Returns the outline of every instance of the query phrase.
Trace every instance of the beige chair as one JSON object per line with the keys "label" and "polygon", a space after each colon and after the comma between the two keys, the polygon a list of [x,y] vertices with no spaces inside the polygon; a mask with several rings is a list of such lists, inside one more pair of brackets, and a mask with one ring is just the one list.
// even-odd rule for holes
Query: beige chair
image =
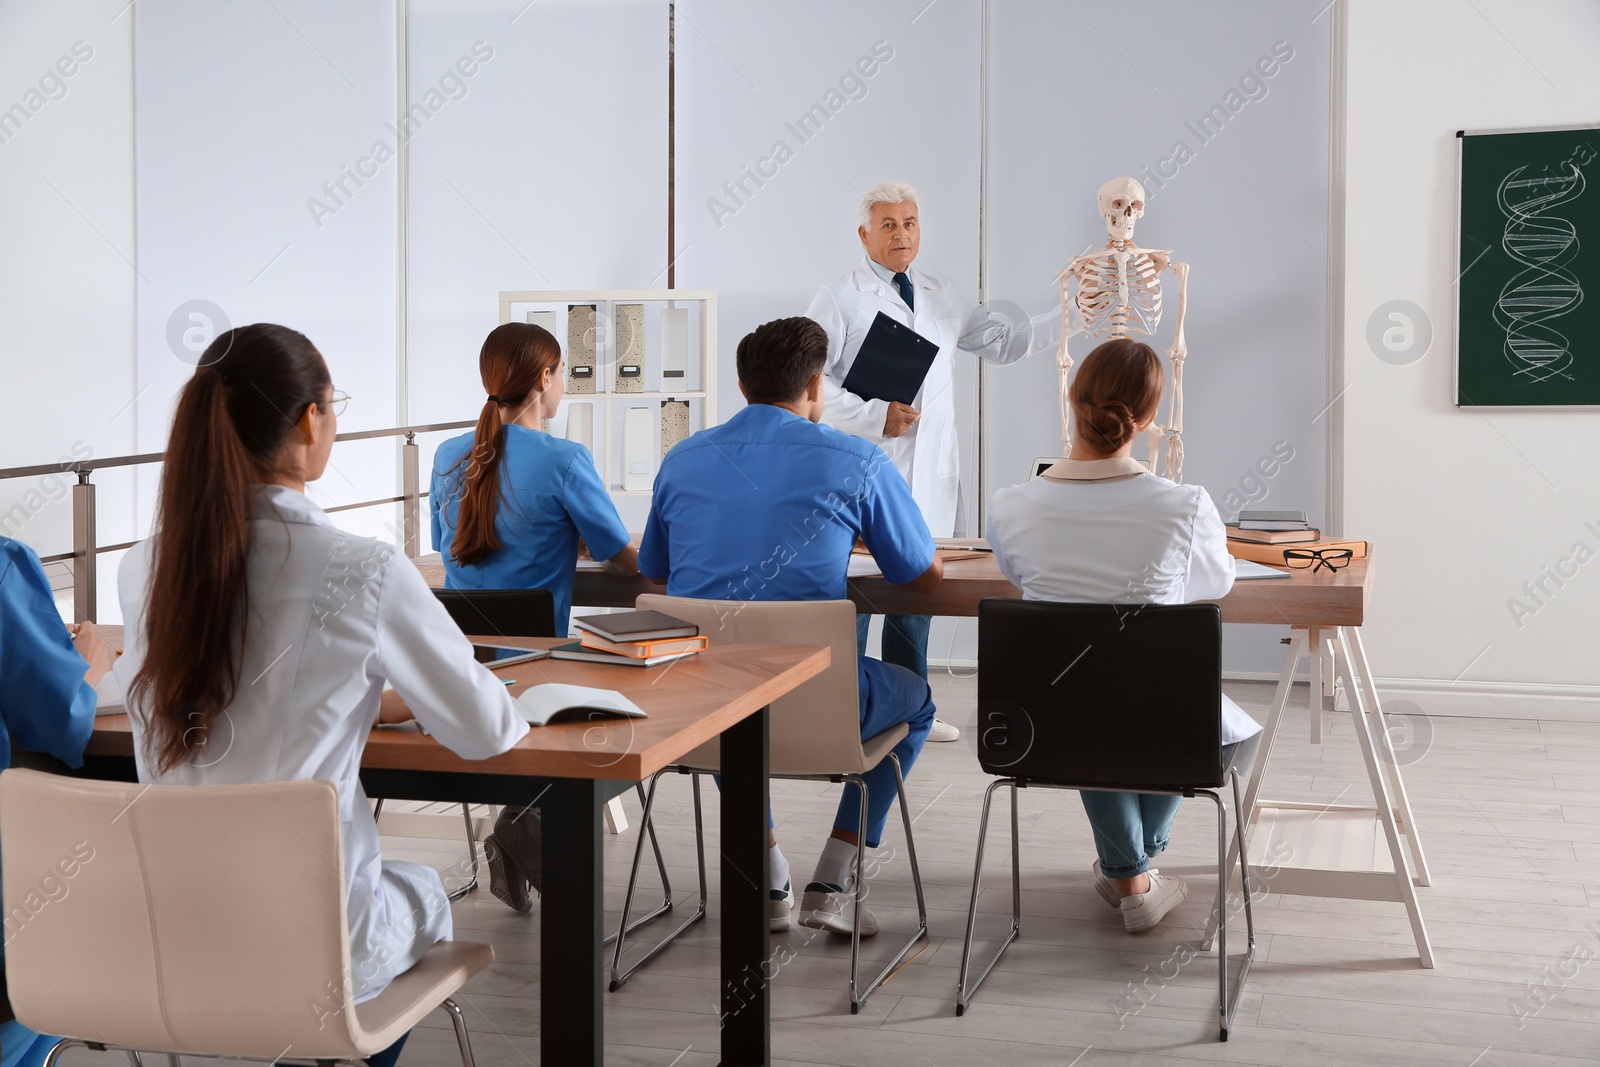
{"label": "beige chair", "polygon": [[450,1010],[464,1067],[474,1065],[465,1023],[450,996],[494,959],[489,944],[442,941],[373,999],[354,1007],[338,798],[332,783],[316,780],[206,787],[156,786],[77,779],[12,768],[0,776],[0,846],[4,852],[5,963],[12,1006],[20,1022],[39,1033],[66,1035],[45,1060],[52,1067],[67,1046],[122,1051],[137,1065],[139,1051],[291,1062],[355,1063],[390,1046],[436,1006]]}
{"label": "beige chair", "polygon": [[[861,775],[889,757],[894,762],[909,863],[918,906],[918,926],[901,950],[866,987],[858,986],[860,929],[852,933],[849,987],[852,1014],[927,934],[927,915],[899,761],[891,751],[909,732],[904,723],[864,741],[860,737],[859,696],[855,607],[849,600],[810,602],[726,602],[646,594],[636,598],[637,609],[660,611],[697,624],[712,644],[744,643],[828,645],[832,654],[830,669],[772,703],[769,722],[769,775],[774,778],[854,782],[860,786],[860,826],[865,826],[869,793]],[[673,770],[694,776],[695,823],[700,883],[699,909],[624,971],[621,962],[645,835],[636,850],[613,960],[611,990],[616,991],[640,968],[706,914],[706,868],[698,776],[720,770],[720,740],[714,740],[688,754]],[[645,803],[643,823],[648,829],[659,778],[662,771],[651,777]],[[855,879],[856,905],[858,909],[866,892],[865,877]],[[857,848],[857,870],[865,870],[864,834]]]}

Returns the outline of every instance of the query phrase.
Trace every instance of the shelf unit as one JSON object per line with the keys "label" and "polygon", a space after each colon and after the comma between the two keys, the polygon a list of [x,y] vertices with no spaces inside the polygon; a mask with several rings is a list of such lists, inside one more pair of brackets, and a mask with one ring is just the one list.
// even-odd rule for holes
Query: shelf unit
{"label": "shelf unit", "polygon": [[[650,498],[649,488],[626,488],[623,458],[623,422],[628,407],[645,407],[651,410],[648,482],[652,481],[662,457],[662,405],[672,400],[689,402],[689,433],[716,423],[717,291],[695,289],[618,289],[610,290],[518,290],[498,292],[499,322],[541,321],[553,331],[569,364],[568,392],[554,419],[547,421],[546,431],[566,438],[570,412],[575,404],[593,404],[591,451],[602,480],[615,499]],[[618,307],[643,304],[642,390],[628,393],[618,389]],[[584,305],[595,306],[595,322],[592,339],[595,357],[592,393],[572,393],[569,308]],[[673,390],[662,374],[666,346],[662,310],[688,308],[682,388]],[[635,470],[635,486],[644,475]]]}

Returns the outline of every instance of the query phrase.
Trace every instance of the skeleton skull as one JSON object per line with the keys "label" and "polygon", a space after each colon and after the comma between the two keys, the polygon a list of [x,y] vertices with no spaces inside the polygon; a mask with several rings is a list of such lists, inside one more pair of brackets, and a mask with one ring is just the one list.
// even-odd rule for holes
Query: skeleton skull
{"label": "skeleton skull", "polygon": [[1145,204],[1145,190],[1139,182],[1129,177],[1111,179],[1100,187],[1097,198],[1100,213],[1106,221],[1108,234],[1113,240],[1124,241],[1131,240],[1136,220],[1143,216]]}

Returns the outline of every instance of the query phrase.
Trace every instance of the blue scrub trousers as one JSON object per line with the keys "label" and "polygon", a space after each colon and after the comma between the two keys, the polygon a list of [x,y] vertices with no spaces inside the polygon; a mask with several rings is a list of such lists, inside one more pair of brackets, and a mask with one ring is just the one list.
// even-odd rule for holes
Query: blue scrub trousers
{"label": "blue scrub trousers", "polygon": [[[928,684],[905,669],[863,657],[858,659],[858,713],[861,721],[860,736],[864,741],[905,722],[909,727],[908,734],[891,751],[899,760],[902,776],[908,777],[933,723],[936,711]],[[877,848],[891,807],[898,794],[892,762],[886,755],[878,765],[861,776],[868,786],[868,831],[866,845]],[[859,787],[847,782],[833,826],[859,835],[860,810]],[[720,789],[720,775],[713,776]],[[769,828],[773,825],[769,807]]]}
{"label": "blue scrub trousers", "polygon": [[[891,750],[899,760],[902,774],[908,778],[934,721],[935,709],[927,682],[905,668],[864,657],[858,659],[860,732],[863,741],[903,723],[908,724],[910,732]],[[878,848],[890,808],[898,795],[892,761],[887,756],[876,766],[861,776],[868,786],[868,820],[866,843],[868,847]],[[860,834],[859,786],[847,782],[835,819],[834,827]]]}
{"label": "blue scrub trousers", "polygon": [[[881,662],[905,667],[926,682],[927,676],[927,650],[932,616],[885,616],[881,647]],[[857,616],[858,656],[865,657],[871,616],[862,614]]]}

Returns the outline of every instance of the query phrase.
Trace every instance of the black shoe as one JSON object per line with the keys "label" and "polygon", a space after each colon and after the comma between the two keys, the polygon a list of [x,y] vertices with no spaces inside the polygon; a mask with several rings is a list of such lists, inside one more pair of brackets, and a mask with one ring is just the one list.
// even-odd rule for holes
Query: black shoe
{"label": "black shoe", "polygon": [[483,841],[491,878],[491,894],[522,914],[531,911],[532,902],[527,891],[530,885],[537,892],[542,892],[542,820],[538,808],[518,809],[507,807],[501,810],[492,833]]}
{"label": "black shoe", "polygon": [[502,846],[493,833],[482,842],[490,875],[490,890],[492,895],[519,913],[531,912],[532,905],[528,892],[528,881],[520,868]]}

